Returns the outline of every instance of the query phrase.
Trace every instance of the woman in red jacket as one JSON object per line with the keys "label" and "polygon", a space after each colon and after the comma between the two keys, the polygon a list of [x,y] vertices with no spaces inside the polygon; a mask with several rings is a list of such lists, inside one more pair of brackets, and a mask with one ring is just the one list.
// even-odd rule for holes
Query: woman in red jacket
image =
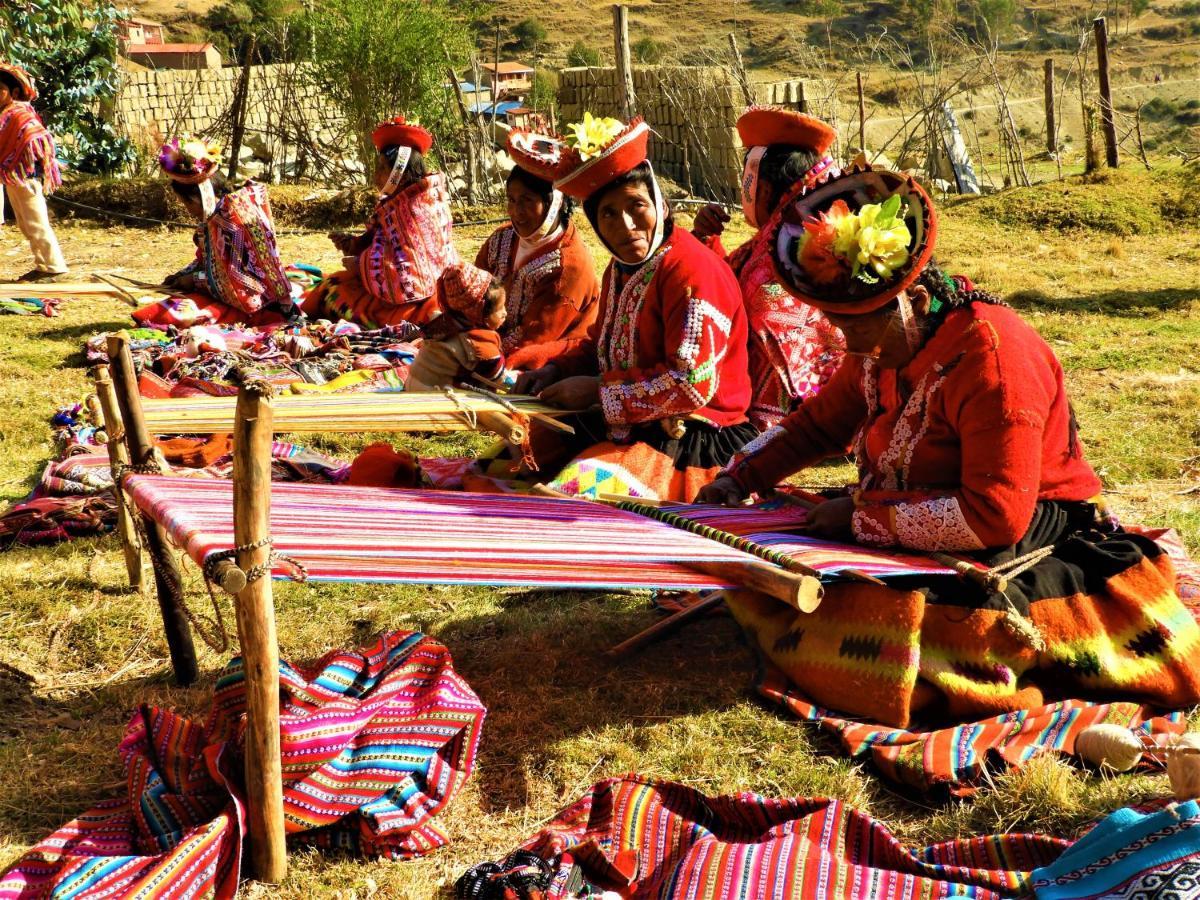
{"label": "woman in red jacket", "polygon": [[474,266],[492,273],[503,285],[507,300],[506,318],[500,330],[502,348],[511,369],[524,370],[539,368],[587,337],[598,313],[599,285],[591,255],[571,219],[573,201],[553,187],[553,173],[547,173],[526,157],[524,142],[530,138],[529,133],[514,132],[508,140],[508,152],[516,163],[505,183],[509,223],[496,230],[479,250]]}
{"label": "woman in red jacket", "polygon": [[830,179],[790,205],[771,235],[780,282],[804,302],[822,310],[844,336],[847,359],[821,392],[745,448],[725,473],[700,493],[703,501],[737,503],[752,494],[768,494],[785,478],[821,460],[854,451],[860,476],[847,495],[827,500],[809,514],[812,533],[868,545],[954,553],[989,569],[1021,559],[1003,590],[990,590],[952,576],[891,581],[892,587],[830,585],[823,607],[803,620],[759,601],[738,605],[737,613],[762,646],[817,703],[903,725],[921,708],[962,718],[1038,705],[1046,694],[1124,695],[1175,708],[1200,701],[1200,673],[1194,661],[1200,630],[1174,593],[1172,565],[1152,541],[1118,530],[1102,518],[1095,503],[1102,485],[1083,454],[1059,362],[1035,330],[995,297],[942,274],[932,262],[937,220],[931,201],[916,183],[892,172],[861,170]]}
{"label": "woman in red jacket", "polygon": [[576,130],[575,145],[563,147],[547,141],[542,150],[559,172],[555,187],[583,202],[586,216],[613,257],[603,277],[599,318],[590,339],[544,368],[528,373],[517,389],[540,390],[542,399],[571,410],[599,407],[599,414],[578,423],[578,443],[561,448],[575,456],[549,484],[554,489],[583,496],[607,493],[689,501],[756,431],[747,421],[750,388],[747,370],[747,325],[738,284],[727,265],[684,229],[675,227],[647,157],[649,127],[639,118],[628,124],[588,117]]}

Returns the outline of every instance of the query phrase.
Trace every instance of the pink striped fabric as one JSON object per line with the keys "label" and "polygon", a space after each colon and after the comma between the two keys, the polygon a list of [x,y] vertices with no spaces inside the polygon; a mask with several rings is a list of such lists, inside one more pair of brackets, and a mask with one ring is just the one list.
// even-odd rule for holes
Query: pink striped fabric
{"label": "pink striped fabric", "polygon": [[[746,562],[754,559],[743,552],[633,514],[590,502],[538,497],[323,485],[272,483],[271,529],[276,551],[300,560],[315,580],[530,586],[585,589],[651,588],[696,590],[735,587],[732,582],[688,568],[687,562]],[[134,475],[125,480],[133,501],[165,527],[177,545],[201,566],[209,554],[233,547],[231,482]],[[832,573],[849,566],[887,574],[950,571],[921,557],[894,557],[886,553],[791,535],[754,533],[750,536],[773,542],[820,570]],[[753,513],[710,508],[707,524],[723,527],[719,513],[731,515],[745,534]],[[775,528],[787,524],[781,512],[763,517],[764,527]],[[689,517],[705,512],[705,507],[687,507]],[[794,526],[804,515],[791,512]]]}

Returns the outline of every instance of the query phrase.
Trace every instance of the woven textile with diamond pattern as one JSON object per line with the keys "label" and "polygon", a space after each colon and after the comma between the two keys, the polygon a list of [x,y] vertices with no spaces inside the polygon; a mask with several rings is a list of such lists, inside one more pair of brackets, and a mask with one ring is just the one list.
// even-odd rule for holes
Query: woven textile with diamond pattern
{"label": "woven textile with diamond pattern", "polygon": [[[302,562],[313,580],[530,586],[552,588],[599,589],[636,588],[700,590],[735,587],[732,582],[688,568],[687,562],[745,563],[753,558],[740,551],[633,514],[590,502],[523,496],[299,484],[272,484],[271,529],[275,549]],[[687,515],[704,515],[705,524],[732,529],[795,556],[830,578],[847,567],[880,576],[954,573],[922,556],[848,546],[781,532],[804,517],[795,509],[729,510],[687,506]],[[166,528],[173,541],[201,566],[210,554],[232,548],[232,483],[131,474],[124,483],[135,503]]]}

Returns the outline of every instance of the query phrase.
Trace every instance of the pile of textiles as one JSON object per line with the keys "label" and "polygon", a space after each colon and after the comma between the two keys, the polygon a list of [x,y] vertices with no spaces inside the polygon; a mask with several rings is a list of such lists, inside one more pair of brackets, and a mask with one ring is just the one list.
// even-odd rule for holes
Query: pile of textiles
{"label": "pile of textiles", "polygon": [[[470,777],[486,709],[455,668],[446,647],[417,632],[389,632],[364,651],[334,651],[310,667],[281,664],[281,731],[286,827],[291,844],[397,859],[416,857],[444,845],[448,841],[434,821]],[[235,896],[240,872],[245,811],[241,772],[245,722],[245,683],[240,658],[232,660],[216,683],[211,713],[204,724],[162,709],[143,707],[135,713],[119,749],[126,768],[128,797],[104,802],[47,837],[0,875],[0,899],[68,896],[73,898]]]}
{"label": "pile of textiles", "polygon": [[48,317],[57,316],[61,298],[55,297],[40,298],[36,297],[26,297],[24,298],[0,298],[0,314],[29,315],[42,315]]}
{"label": "pile of textiles", "polygon": [[[59,458],[47,464],[31,494],[0,512],[0,551],[15,546],[34,546],[105,533],[115,528],[118,506],[112,493],[113,481],[108,453],[96,440],[96,428],[83,417],[80,404],[57,411],[52,421]],[[177,437],[156,441],[174,476],[230,479],[232,475],[232,446],[228,434],[197,437]],[[294,443],[275,441],[272,446],[272,479],[277,481],[339,483],[348,479],[351,465]]]}
{"label": "pile of textiles", "polygon": [[[458,897],[474,899],[543,897],[548,900],[598,896],[607,889],[631,900],[736,900],[764,896],[780,900],[885,897],[895,900],[954,897],[994,900],[1026,893],[1032,871],[1057,861],[1070,844],[1061,838],[1025,834],[1005,834],[957,839],[919,849],[905,848],[882,824],[838,800],[819,798],[772,799],[749,793],[711,797],[679,783],[631,775],[599,782],[521,847],[549,863],[539,885],[537,860],[515,854],[503,863],[484,863],[465,874],[458,883]],[[493,887],[506,876],[527,881]],[[518,863],[517,871],[505,872],[505,863]]]}
{"label": "pile of textiles", "polygon": [[[317,322],[269,329],[219,325],[196,325],[184,328],[141,328],[130,331],[132,352],[143,397],[177,397],[237,394],[237,369],[249,364],[279,387],[294,385],[293,390],[354,390],[359,391],[400,390],[416,353],[412,328],[392,327],[366,332],[350,322]],[[85,348],[89,365],[107,362],[106,335],[98,334],[87,340]]]}
{"label": "pile of textiles", "polygon": [[[245,321],[247,315],[243,310],[213,298],[209,293],[197,291],[192,293],[175,295],[160,299],[154,296],[143,298],[142,304],[131,315],[139,325],[186,328],[195,325],[230,325]],[[297,263],[286,266],[284,270],[292,300],[297,303],[305,293],[322,280],[321,270],[312,266]],[[284,316],[275,310],[260,310],[256,316],[258,324],[274,323],[275,327],[284,323]]]}
{"label": "pile of textiles", "polygon": [[1200,804],[1192,801],[1117,810],[1089,828],[1077,842],[1044,835],[1009,833],[956,839],[913,850],[905,847],[878,821],[838,800],[819,798],[772,799],[749,793],[711,798],[683,784],[631,775],[601,781],[503,861],[481,863],[462,875],[456,887],[459,900],[564,900],[600,896],[607,890],[629,900],[717,900],[829,898],[910,900],[942,898],[1076,900],[1087,898],[1190,898],[1200,895]]}

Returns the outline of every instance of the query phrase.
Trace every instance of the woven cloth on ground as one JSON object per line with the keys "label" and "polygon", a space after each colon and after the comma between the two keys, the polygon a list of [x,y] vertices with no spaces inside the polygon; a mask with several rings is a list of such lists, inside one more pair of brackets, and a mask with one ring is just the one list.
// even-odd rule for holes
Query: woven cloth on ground
{"label": "woven cloth on ground", "polygon": [[1054,862],[1033,872],[1030,879],[1034,896],[1040,900],[1093,900],[1100,897],[1116,900],[1180,900],[1200,896],[1200,806],[1194,800],[1157,810],[1141,811],[1129,808],[1117,810],[1100,822]]}
{"label": "woven cloth on ground", "polygon": [[[1108,723],[1130,728],[1137,734],[1162,739],[1183,733],[1187,722],[1181,712],[1155,716],[1147,707],[1131,702],[1095,703],[1082,700],[1066,700],[1033,708],[1013,711],[984,720],[931,729],[886,727],[874,722],[856,721],[812,703],[778,669],[767,666],[758,680],[757,690],[766,699],[837,736],[844,750],[855,759],[870,760],[885,779],[922,793],[943,791],[959,797],[970,796],[995,771],[1006,766],[1019,767],[1034,756],[1047,752],[1074,756],[1077,737],[1091,725]],[[1157,764],[1145,761],[1146,768]]]}
{"label": "woven cloth on ground", "polygon": [[[416,632],[389,632],[363,651],[334,651],[310,667],[281,666],[281,739],[286,827],[292,842],[399,859],[421,855],[447,842],[432,819],[452,800],[470,775],[486,709],[458,673],[445,646]],[[209,721],[202,724],[163,710],[144,707],[134,716],[120,749],[126,768],[129,796],[100,804],[42,841],[0,876],[0,898],[68,897],[78,900],[118,896],[132,898],[234,897],[240,869],[243,825],[240,748],[244,735],[245,691],[240,659],[234,659],[218,680]]]}
{"label": "woven cloth on ground", "polygon": [[[570,864],[578,864],[591,883],[635,900],[738,900],[769,897],[778,900],[885,897],[900,900],[962,896],[986,900],[1012,896],[1026,888],[1029,871],[1054,861],[1069,844],[1065,840],[1044,836],[1009,834],[954,840],[920,849],[907,849],[879,822],[835,799],[770,799],[752,793],[710,797],[682,784],[629,775],[599,782],[523,846],[560,863],[560,872],[546,898],[562,898]],[[632,885],[622,870],[635,867]]]}

